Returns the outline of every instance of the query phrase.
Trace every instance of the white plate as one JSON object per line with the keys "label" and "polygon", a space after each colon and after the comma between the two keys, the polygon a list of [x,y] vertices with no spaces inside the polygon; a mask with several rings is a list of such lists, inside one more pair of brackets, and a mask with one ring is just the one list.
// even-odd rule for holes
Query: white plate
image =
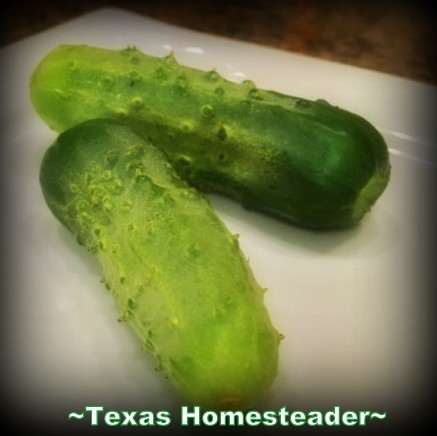
{"label": "white plate", "polygon": [[313,99],[320,98],[364,116],[384,134],[391,152],[392,181],[370,215],[356,228],[340,232],[315,233],[282,224],[268,217],[245,211],[231,201],[211,195],[212,204],[231,230],[240,234],[240,242],[260,283],[269,289],[265,299],[275,325],[286,336],[280,347],[280,373],[270,395],[259,404],[259,408],[320,409],[335,406],[401,413],[421,398],[428,374],[427,295],[425,279],[425,246],[429,214],[426,205],[432,175],[437,167],[432,155],[434,146],[429,124],[437,89],[417,82],[178,28],[116,9],[103,9],[5,48],[0,53],[4,72],[0,97],[2,104],[4,175],[9,189],[6,251],[11,278],[8,282],[4,368],[11,400],[21,411],[38,413],[63,421],[69,411],[81,411],[86,404],[101,404],[108,408],[141,410],[178,408],[181,401],[161,375],[155,372],[152,359],[140,351],[139,342],[126,325],[117,322],[118,310],[100,283],[100,267],[57,222],[46,207],[39,188],[38,173],[42,155],[55,136],[34,113],[29,100],[28,83],[31,72],[45,54],[60,43],[85,43],[114,49],[134,45],[146,53],[160,56],[172,51],[181,63],[204,69],[215,68],[229,80],[253,79],[258,86]]}

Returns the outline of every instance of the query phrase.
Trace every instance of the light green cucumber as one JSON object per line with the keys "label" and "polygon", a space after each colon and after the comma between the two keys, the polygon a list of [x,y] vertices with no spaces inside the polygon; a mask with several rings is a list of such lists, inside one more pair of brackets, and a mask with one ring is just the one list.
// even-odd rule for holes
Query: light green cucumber
{"label": "light green cucumber", "polygon": [[279,334],[272,325],[263,300],[264,291],[257,283],[239,248],[238,238],[230,233],[210,207],[206,199],[178,176],[162,152],[121,124],[105,120],[90,120],[65,131],[47,151],[41,164],[40,181],[45,199],[52,212],[101,263],[104,283],[120,306],[121,318],[132,326],[146,350],[156,356],[157,366],[187,401],[209,408],[247,408],[266,393],[277,375]]}
{"label": "light green cucumber", "polygon": [[239,84],[224,80],[214,71],[202,71],[180,65],[172,55],[162,58],[148,56],[133,48],[117,51],[78,45],[63,45],[50,52],[35,70],[31,80],[31,96],[34,107],[51,128],[62,131],[90,118],[108,118],[128,123],[135,131],[165,151],[181,176],[199,189],[227,194],[239,201],[247,208],[267,213],[286,221],[300,226],[323,229],[349,226],[360,221],[381,195],[389,181],[390,167],[387,147],[382,137],[374,127],[361,117],[321,101],[312,101],[258,89],[250,80]]}

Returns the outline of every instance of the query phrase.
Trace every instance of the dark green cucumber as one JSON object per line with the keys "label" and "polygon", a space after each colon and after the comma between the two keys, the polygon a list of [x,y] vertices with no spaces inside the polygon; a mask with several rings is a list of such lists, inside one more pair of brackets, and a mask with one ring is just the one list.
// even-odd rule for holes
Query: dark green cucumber
{"label": "dark green cucumber", "polygon": [[131,325],[147,350],[157,358],[157,364],[185,399],[199,405],[215,408],[248,408],[268,390],[277,373],[279,335],[272,325],[263,302],[263,290],[256,282],[240,250],[237,237],[231,234],[210,207],[206,199],[177,175],[164,153],[131,131],[127,126],[106,120],[90,120],[65,131],[47,151],[41,165],[40,180],[45,200],[53,213],[101,263],[103,270],[103,281],[116,300],[121,310],[121,318]]}
{"label": "dark green cucumber", "polygon": [[36,69],[31,80],[31,96],[34,107],[51,128],[61,131],[90,118],[108,118],[128,123],[135,131],[165,151],[181,176],[199,189],[227,194],[238,200],[247,208],[265,212],[296,225],[321,229],[344,227],[358,222],[383,192],[389,180],[390,168],[387,147],[382,137],[373,126],[359,116],[320,101],[310,101],[256,88],[250,80],[237,84],[224,80],[214,71],[205,72],[179,65],[171,54],[163,59],[148,56],[133,48],[118,51],[82,46],[63,45],[48,54]]}

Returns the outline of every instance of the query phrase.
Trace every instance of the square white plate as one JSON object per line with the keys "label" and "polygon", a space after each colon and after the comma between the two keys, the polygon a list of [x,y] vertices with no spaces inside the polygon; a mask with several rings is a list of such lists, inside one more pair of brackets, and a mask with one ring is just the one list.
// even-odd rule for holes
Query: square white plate
{"label": "square white plate", "polygon": [[179,408],[181,400],[162,376],[154,371],[153,359],[140,350],[139,342],[127,325],[117,323],[118,312],[112,299],[99,282],[101,274],[96,260],[83,250],[52,216],[42,197],[38,180],[39,165],[43,154],[55,137],[31,108],[28,89],[29,76],[44,55],[61,43],[80,43],[118,49],[132,44],[148,54],[162,56],[172,51],[181,63],[203,69],[215,68],[230,81],[253,80],[260,87],[312,99],[320,98],[364,116],[382,132],[391,150],[392,178],[388,188],[370,214],[355,228],[337,232],[317,233],[288,226],[270,218],[242,210],[237,203],[211,195],[212,204],[231,230],[240,235],[240,243],[261,285],[269,289],[265,299],[275,326],[286,336],[281,345],[279,375],[270,395],[259,404],[259,408],[324,409],[335,406],[402,413],[422,398],[429,373],[429,339],[426,249],[431,179],[436,170],[435,151],[430,123],[437,89],[417,82],[179,28],[116,9],[103,9],[4,48],[0,53],[3,75],[0,95],[3,130],[3,169],[8,191],[6,265],[11,279],[7,282],[5,325],[7,338],[4,348],[4,374],[11,403],[25,413],[48,415],[48,419],[64,421],[70,411],[82,411],[84,405],[97,404],[116,409],[150,410]]}

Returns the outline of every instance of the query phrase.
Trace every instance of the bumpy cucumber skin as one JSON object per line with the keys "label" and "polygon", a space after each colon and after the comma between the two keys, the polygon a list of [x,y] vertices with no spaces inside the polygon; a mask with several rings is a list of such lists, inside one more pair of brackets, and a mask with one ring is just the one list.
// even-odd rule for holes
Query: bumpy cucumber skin
{"label": "bumpy cucumber skin", "polygon": [[279,334],[272,325],[263,302],[264,291],[256,282],[240,250],[237,237],[230,234],[203,196],[178,177],[162,152],[131,131],[127,126],[105,120],[91,120],[64,132],[47,151],[41,164],[40,181],[46,202],[54,214],[100,262],[103,268],[103,281],[116,300],[121,310],[121,318],[131,325],[144,345],[144,349],[156,356],[157,364],[185,399],[199,405],[215,408],[248,408],[269,389],[277,374]]}
{"label": "bumpy cucumber skin", "polygon": [[358,222],[382,194],[389,180],[390,168],[387,147],[382,137],[373,126],[359,116],[332,106],[323,101],[310,101],[256,88],[250,80],[237,84],[224,80],[214,71],[205,72],[179,65],[171,54],[163,59],[147,56],[133,48],[118,51],[82,46],[64,45],[54,50],[40,63],[31,80],[31,97],[36,110],[52,129],[62,131],[89,118],[107,118],[129,123],[135,131],[165,151],[181,176],[201,190],[224,193],[236,199],[247,208],[264,212],[299,226],[323,229],[345,227]]}

